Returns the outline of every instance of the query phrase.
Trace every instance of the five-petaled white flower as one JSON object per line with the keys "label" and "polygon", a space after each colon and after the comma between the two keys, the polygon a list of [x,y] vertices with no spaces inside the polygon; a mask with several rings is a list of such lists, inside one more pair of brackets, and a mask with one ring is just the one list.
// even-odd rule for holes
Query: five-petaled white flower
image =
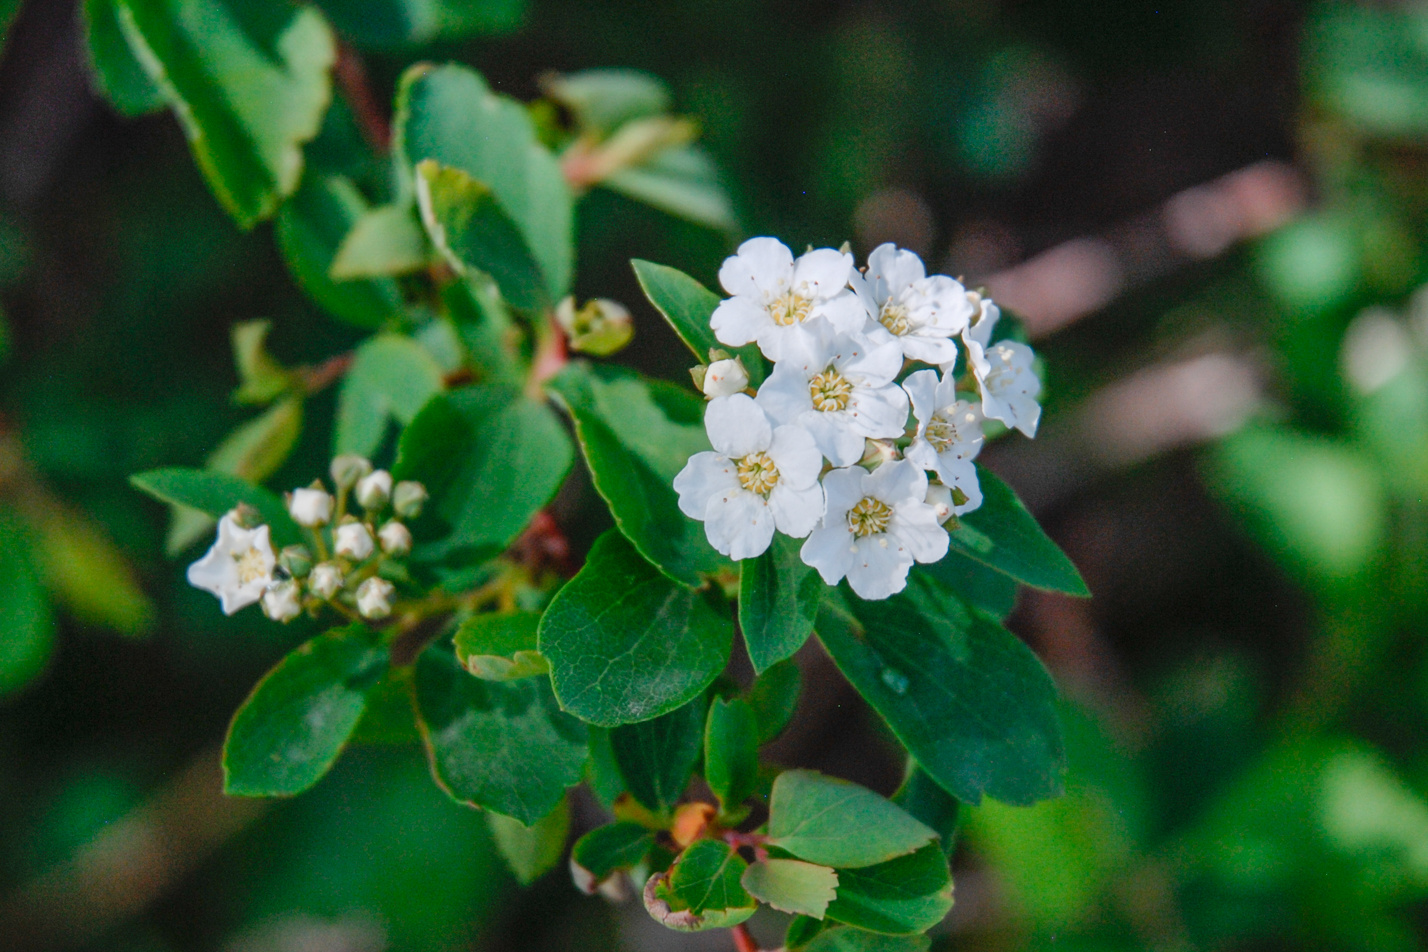
{"label": "five-petaled white flower", "polygon": [[229,615],[260,600],[272,581],[276,558],[270,542],[269,527],[264,525],[252,530],[242,527],[231,512],[219,519],[216,542],[203,557],[190,565],[186,576],[191,585],[210,592],[220,599],[224,613]]}
{"label": "five-petaled white flower", "polygon": [[781,360],[790,341],[796,340],[823,319],[841,331],[856,332],[866,320],[865,309],[847,285],[854,271],[852,255],[831,249],[811,250],[795,260],[789,248],[774,238],[747,239],[723,265],[718,276],[723,289],[732,296],[718,305],[710,320],[717,339],[726,345],[740,346],[756,340],[763,353],[772,360]]}
{"label": "five-petaled white flower", "polygon": [[793,343],[758,391],[757,401],[779,424],[795,424],[808,430],[819,449],[836,466],[850,466],[863,456],[865,440],[901,436],[907,420],[908,398],[893,381],[903,364],[902,347],[886,332],[878,328],[866,334],[843,334],[824,324]]}
{"label": "five-petaled white flower", "polygon": [[960,492],[963,501],[953,504],[951,512],[957,516],[981,506],[982,497],[974,460],[983,445],[982,414],[975,404],[957,397],[955,378],[949,373],[939,380],[936,370],[921,370],[910,375],[903,381],[903,387],[910,397],[917,426],[914,439],[905,452],[905,458],[926,470],[935,472],[944,485]]}
{"label": "five-petaled white flower", "polygon": [[991,345],[985,352],[985,372],[977,374],[982,395],[982,412],[985,417],[996,419],[1019,430],[1028,437],[1035,437],[1041,411],[1037,398],[1041,390],[1041,384],[1033,365],[1036,356],[1029,346],[1018,342],[1003,340]]}
{"label": "five-petaled white flower", "polygon": [[760,406],[747,395],[737,394],[712,400],[706,409],[705,426],[714,451],[695,454],[674,480],[681,510],[692,518],[704,521],[709,542],[722,554],[736,560],[757,557],[770,545],[775,528],[793,537],[807,536],[823,514],[823,491],[818,481],[823,461],[811,435],[797,426],[775,426]]}
{"label": "five-petaled white flower", "polygon": [[950,364],[956,361],[957,349],[952,337],[967,330],[977,310],[960,282],[943,275],[927,276],[921,259],[911,251],[897,249],[892,243],[884,243],[869,253],[866,275],[854,274],[850,282],[871,318],[895,337],[907,358],[935,364]]}
{"label": "five-petaled white flower", "polygon": [[824,518],[801,547],[802,561],[816,568],[826,583],[833,586],[846,576],[854,592],[863,599],[884,599],[904,589],[909,569],[916,562],[934,562],[942,558],[948,550],[948,535],[939,523],[936,509],[925,501],[928,484],[925,474],[912,462],[901,460],[883,464],[870,474],[860,467],[833,470],[823,478],[827,506]]}

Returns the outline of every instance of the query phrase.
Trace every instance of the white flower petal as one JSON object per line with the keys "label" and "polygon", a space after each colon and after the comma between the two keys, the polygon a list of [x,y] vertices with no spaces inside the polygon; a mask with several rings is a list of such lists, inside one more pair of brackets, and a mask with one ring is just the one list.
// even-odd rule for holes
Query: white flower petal
{"label": "white flower petal", "polygon": [[816,569],[826,584],[835,585],[847,574],[854,557],[853,537],[844,524],[829,526],[825,525],[813,530],[801,548],[800,555],[804,563]]}
{"label": "white flower petal", "polygon": [[882,464],[868,476],[863,485],[864,494],[872,496],[894,507],[908,500],[922,501],[926,495],[927,481],[926,474],[917,466],[908,460],[898,460]]}
{"label": "white flower petal", "polygon": [[736,466],[728,458],[711,451],[696,453],[690,458],[686,465],[674,479],[673,487],[679,495],[679,505],[682,512],[694,519],[703,519],[710,499],[720,495],[740,488]]}
{"label": "white flower petal", "polygon": [[705,426],[711,444],[717,452],[732,459],[738,459],[750,454],[768,449],[772,438],[772,427],[764,410],[747,394],[734,394],[718,398],[708,403],[705,414]]}
{"label": "white flower petal", "polygon": [[775,524],[773,512],[765,499],[757,494],[740,489],[714,497],[709,500],[705,515],[706,536],[713,547],[722,554],[737,561],[758,556],[768,548],[773,535]]}
{"label": "white flower petal", "polygon": [[863,301],[851,291],[845,291],[815,306],[811,312],[814,316],[824,318],[838,332],[851,334],[860,332],[871,316]]}
{"label": "white flower petal", "polygon": [[908,398],[902,389],[892,383],[874,388],[858,388],[851,396],[846,414],[850,417],[849,428],[860,435],[876,439],[901,436],[904,432],[908,415]]}
{"label": "white flower petal", "polygon": [[797,420],[813,407],[807,377],[798,367],[788,362],[777,363],[772,372],[758,389],[756,401],[776,424],[789,424]]}
{"label": "white flower petal", "polygon": [[937,471],[940,464],[938,454],[927,441],[919,439],[913,442],[904,452],[904,458],[925,471]]}
{"label": "white flower petal", "polygon": [[847,572],[848,583],[859,597],[868,600],[885,599],[905,588],[908,572],[914,560],[910,552],[896,541],[895,537],[885,533],[859,538]]}
{"label": "white flower petal", "polygon": [[781,483],[770,492],[769,501],[777,528],[790,537],[801,538],[809,534],[822,520],[825,510],[825,498],[823,488],[817,482],[800,490]]}
{"label": "white flower petal", "polygon": [[864,484],[868,475],[866,471],[858,467],[831,470],[824,478],[822,482],[827,502],[824,524],[837,525],[846,531],[846,513],[866,495]]}
{"label": "white flower petal", "polygon": [[761,303],[785,293],[792,281],[794,259],[791,251],[782,242],[770,237],[757,237],[742,242],[734,256],[727,258],[721,267],[719,275],[720,284],[730,295],[748,295]]}
{"label": "white flower petal", "polygon": [[825,301],[839,294],[848,284],[849,277],[854,271],[853,255],[826,248],[807,252],[794,261],[792,285],[793,290],[815,301]]}
{"label": "white flower petal", "polygon": [[878,326],[866,334],[841,336],[834,341],[833,362],[845,373],[858,377],[870,385],[890,384],[901,370],[904,362],[901,344],[897,338]]}
{"label": "white flower petal", "polygon": [[901,349],[906,358],[939,366],[954,364],[957,356],[956,343],[950,337],[909,334],[899,338]]}
{"label": "white flower petal", "polygon": [[932,370],[919,370],[909,375],[902,383],[902,388],[910,398],[913,412],[918,424],[918,436],[922,434],[937,409],[937,395],[939,380],[937,372]]}
{"label": "white flower petal", "polygon": [[948,533],[940,524],[935,507],[922,499],[906,502],[894,508],[894,513],[889,525],[889,536],[895,536],[916,561],[926,563],[938,561],[946,555],[949,545]]}
{"label": "white flower petal", "polygon": [[867,276],[879,303],[899,297],[910,285],[925,278],[925,269],[922,261],[915,253],[905,249],[899,249],[892,243],[886,243],[874,249],[868,256]]}
{"label": "white flower petal", "polygon": [[780,485],[787,485],[794,489],[802,489],[815,484],[822,469],[823,459],[812,436],[804,428],[794,425],[784,425],[774,429],[768,452],[778,469],[780,476]]}
{"label": "white flower petal", "polygon": [[756,340],[772,322],[767,310],[755,300],[748,297],[739,296],[724,300],[716,308],[709,321],[716,337],[721,343],[731,346],[742,346]]}
{"label": "white flower petal", "polygon": [[820,452],[835,466],[846,467],[858,462],[862,457],[865,445],[864,436],[854,430],[849,424],[846,413],[822,413],[810,410],[797,421],[813,438]]}

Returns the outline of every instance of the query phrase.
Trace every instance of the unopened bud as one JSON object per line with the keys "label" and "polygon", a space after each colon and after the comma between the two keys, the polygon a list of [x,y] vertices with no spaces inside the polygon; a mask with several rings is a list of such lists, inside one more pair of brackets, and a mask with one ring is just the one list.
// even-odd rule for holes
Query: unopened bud
{"label": "unopened bud", "polygon": [[339,490],[349,490],[362,479],[372,472],[372,465],[366,458],[353,454],[344,454],[333,459],[330,468],[330,473],[335,484]]}
{"label": "unopened bud", "polygon": [[291,493],[288,502],[289,513],[299,525],[310,528],[316,528],[327,524],[331,519],[334,501],[331,495],[321,488],[298,488]]}
{"label": "unopened bud", "polygon": [[342,589],[344,582],[344,576],[339,566],[330,562],[323,562],[314,566],[308,580],[309,587],[313,594],[324,600],[330,600]]}
{"label": "unopened bud", "polygon": [[744,391],[749,385],[749,375],[740,358],[716,360],[708,365],[699,386],[706,397],[711,398],[726,396]]}
{"label": "unopened bud", "polygon": [[378,530],[378,536],[382,550],[389,555],[396,556],[404,556],[411,551],[413,542],[411,533],[403,523],[393,520],[386,523]]}
{"label": "unopened bud", "polygon": [[379,469],[366,476],[358,482],[355,495],[358,503],[368,510],[380,510],[386,506],[391,496],[393,480],[389,471]]}
{"label": "unopened bud", "polygon": [[633,337],[634,331],[632,318],[628,310],[618,302],[603,298],[593,299],[577,310],[573,298],[567,297],[556,308],[556,319],[568,337],[570,350],[600,356],[608,356],[625,347]]}
{"label": "unopened bud", "polygon": [[866,439],[864,454],[859,463],[866,468],[873,469],[882,464],[897,459],[897,448],[891,441]]}
{"label": "unopened bud", "polygon": [[934,508],[936,512],[936,517],[939,524],[947,522],[952,516],[954,503],[952,490],[947,486],[937,483],[931,483],[928,487],[925,499],[926,503]]}
{"label": "unopened bud", "polygon": [[371,534],[365,525],[359,522],[354,521],[338,526],[335,532],[335,542],[334,546],[336,554],[359,562],[366,559],[373,553],[374,543]]}
{"label": "unopened bud", "polygon": [[428,493],[423,483],[412,481],[401,481],[396,484],[392,494],[392,503],[395,514],[401,518],[412,519],[420,515],[428,497]]}
{"label": "unopened bud", "polygon": [[386,618],[392,613],[391,599],[394,593],[394,587],[390,581],[374,576],[364,581],[357,589],[356,600],[359,613],[365,618],[375,620]]}
{"label": "unopened bud", "polygon": [[301,613],[300,591],[298,583],[292,580],[278,583],[264,592],[262,599],[262,607],[265,614],[272,620],[286,623]]}
{"label": "unopened bud", "polygon": [[290,545],[281,550],[278,557],[278,566],[292,578],[302,578],[307,576],[312,567],[312,554],[305,545]]}

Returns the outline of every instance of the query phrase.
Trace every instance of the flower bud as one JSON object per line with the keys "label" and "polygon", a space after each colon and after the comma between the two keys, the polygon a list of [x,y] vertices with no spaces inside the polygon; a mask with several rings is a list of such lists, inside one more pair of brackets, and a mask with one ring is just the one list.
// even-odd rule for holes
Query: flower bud
{"label": "flower bud", "polygon": [[333,481],[339,490],[349,490],[362,479],[372,472],[372,465],[366,458],[353,454],[345,454],[334,458],[331,464],[330,471]]}
{"label": "flower bud", "polygon": [[346,557],[359,562],[365,560],[373,553],[374,543],[368,528],[362,523],[353,521],[338,526],[335,532],[335,551],[337,555]]}
{"label": "flower bud", "polygon": [[407,519],[415,518],[420,515],[428,496],[428,492],[422,483],[413,481],[401,481],[396,484],[392,496],[392,503],[395,514],[399,517]]}
{"label": "flower bud", "polygon": [[936,510],[936,517],[939,524],[947,522],[952,516],[954,502],[952,490],[947,486],[937,483],[930,483],[926,492],[925,502]]}
{"label": "flower bud", "polygon": [[891,441],[866,439],[864,454],[860,461],[860,465],[870,469],[874,469],[884,463],[897,459],[897,448]]}
{"label": "flower bud", "polygon": [[262,595],[262,606],[265,614],[272,620],[286,623],[301,614],[300,589],[296,581],[284,581],[271,587]]}
{"label": "flower bud", "polygon": [[392,611],[391,600],[394,593],[394,587],[390,581],[377,577],[373,577],[364,581],[357,589],[356,600],[359,613],[365,618],[375,620],[386,618]]}
{"label": "flower bud", "polygon": [[380,510],[386,506],[391,496],[392,488],[392,477],[388,471],[379,469],[366,476],[358,482],[356,489],[356,498],[359,504],[368,510]]}
{"label": "flower bud", "polygon": [[324,600],[330,600],[342,589],[344,582],[344,577],[340,567],[330,561],[317,564],[313,569],[308,580],[309,587],[313,594]]}
{"label": "flower bud", "polygon": [[713,398],[730,395],[744,391],[749,385],[749,377],[740,357],[714,361],[707,366],[700,388],[707,398]]}
{"label": "flower bud", "polygon": [[327,524],[331,519],[334,501],[331,495],[321,488],[298,488],[291,493],[288,502],[288,511],[299,525],[309,528],[316,528]]}
{"label": "flower bud", "polygon": [[599,356],[607,356],[616,352],[628,344],[634,333],[632,318],[628,310],[618,302],[603,298],[593,299],[577,310],[572,297],[567,297],[556,308],[556,320],[567,334],[571,350]]}
{"label": "flower bud", "polygon": [[312,554],[305,545],[290,545],[281,550],[278,557],[278,566],[292,578],[302,578],[308,575],[312,567]]}
{"label": "flower bud", "polygon": [[396,556],[403,556],[411,552],[413,540],[410,532],[404,524],[398,521],[392,520],[383,525],[378,532],[378,536],[382,550],[389,555]]}

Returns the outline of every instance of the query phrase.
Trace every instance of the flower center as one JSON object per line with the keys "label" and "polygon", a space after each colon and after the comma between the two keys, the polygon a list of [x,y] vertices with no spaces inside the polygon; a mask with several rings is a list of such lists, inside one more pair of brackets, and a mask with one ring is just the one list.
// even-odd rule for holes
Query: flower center
{"label": "flower center", "polygon": [[904,336],[910,332],[911,328],[907,309],[901,305],[892,301],[888,301],[882,306],[878,318],[879,322],[888,330],[895,335]]}
{"label": "flower center", "polygon": [[790,291],[780,297],[775,299],[768,304],[768,310],[775,323],[780,326],[789,326],[801,323],[807,320],[813,305],[813,301],[793,291]]}
{"label": "flower center", "polygon": [[850,531],[859,538],[885,532],[892,515],[892,509],[885,503],[871,496],[866,496],[847,512],[847,520]]}
{"label": "flower center", "polygon": [[773,460],[764,452],[760,451],[744,456],[737,461],[737,475],[741,485],[747,491],[767,496],[777,484],[779,480],[779,472]]}
{"label": "flower center", "polygon": [[830,367],[815,375],[810,381],[810,393],[814,409],[823,412],[841,411],[846,409],[853,391],[853,385],[836,370]]}
{"label": "flower center", "polygon": [[265,557],[256,547],[250,547],[244,554],[234,556],[237,565],[239,584],[246,585],[267,577],[270,573]]}
{"label": "flower center", "polygon": [[[959,431],[959,422],[955,417],[946,415],[945,411],[938,411],[928,424],[925,433],[925,438],[939,454],[947,452],[956,444],[972,442],[973,441]],[[970,425],[976,421],[976,414],[969,410],[962,415],[962,422]]]}

